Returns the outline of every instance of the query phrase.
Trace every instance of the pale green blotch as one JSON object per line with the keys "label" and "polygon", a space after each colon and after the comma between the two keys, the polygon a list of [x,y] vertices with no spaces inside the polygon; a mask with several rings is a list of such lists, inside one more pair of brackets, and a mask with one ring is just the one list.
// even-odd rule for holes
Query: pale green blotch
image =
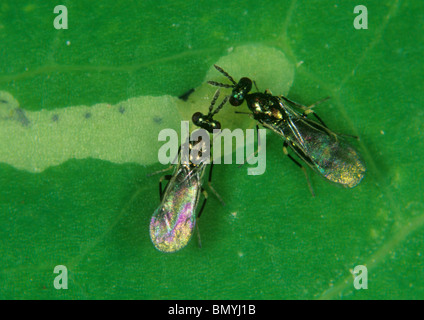
{"label": "pale green blotch", "polygon": [[146,96],[132,98],[114,105],[104,104],[97,104],[90,107],[86,106],[73,106],[61,109],[51,110],[43,110],[35,112],[25,111],[24,116],[29,121],[26,126],[14,114],[19,107],[18,102],[8,93],[0,91],[0,162],[8,163],[16,168],[34,172],[40,172],[51,166],[58,165],[71,158],[79,159],[94,158],[120,163],[132,162],[144,165],[158,163],[157,151],[164,142],[158,142],[158,133],[164,128],[173,128],[179,130],[180,124],[180,117],[175,106],[178,98],[169,96],[162,96],[158,97]]}
{"label": "pale green blotch", "polygon": [[[40,172],[51,166],[58,165],[69,159],[95,158],[118,163],[134,162],[142,165],[149,165],[158,162],[158,150],[165,142],[158,142],[158,134],[163,129],[172,128],[180,135],[181,120],[191,121],[192,114],[198,111],[206,114],[211,100],[217,88],[206,84],[207,79],[228,84],[230,82],[211,65],[202,85],[185,101],[169,96],[143,96],[129,99],[114,105],[102,103],[91,106],[72,106],[56,110],[26,111],[20,108],[17,100],[9,93],[0,91],[0,161],[30,172]],[[215,63],[223,68],[237,81],[244,76],[255,80],[261,92],[268,88],[276,95],[287,94],[294,78],[294,67],[280,50],[262,45],[248,45],[229,50],[228,54]],[[228,104],[214,117],[222,123],[222,128],[236,129],[254,128],[256,123],[247,115],[234,113],[235,110],[249,112],[245,104],[237,108]],[[221,95],[216,105],[232,90],[221,88]]]}

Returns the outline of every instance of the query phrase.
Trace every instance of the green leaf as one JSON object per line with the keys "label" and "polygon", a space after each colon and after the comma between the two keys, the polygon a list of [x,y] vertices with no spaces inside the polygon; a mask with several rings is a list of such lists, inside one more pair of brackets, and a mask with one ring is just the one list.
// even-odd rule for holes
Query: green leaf
{"label": "green leaf", "polygon": [[[337,4],[331,1],[250,1],[241,3],[228,1],[190,2],[185,1],[159,2],[74,1],[68,5],[69,30],[56,30],[53,26],[55,2],[49,1],[21,4],[6,0],[0,6],[0,89],[4,103],[0,102],[0,184],[0,299],[11,299],[415,299],[424,299],[422,230],[424,223],[422,152],[423,94],[418,84],[422,82],[423,20],[423,1],[362,1],[368,10],[368,30],[357,30],[353,27],[354,5],[348,1]],[[161,145],[156,138],[161,126],[179,129],[179,121],[190,115],[200,97],[195,94],[187,102],[190,112],[185,112],[176,98],[192,88],[205,88],[205,78],[212,65],[232,51],[245,46],[273,48],[285,54],[294,69],[294,79],[288,97],[307,106],[329,95],[331,99],[315,109],[333,131],[360,136],[358,147],[367,165],[366,177],[357,188],[347,190],[327,182],[308,169],[316,197],[311,196],[303,173],[283,154],[281,138],[273,134],[267,134],[267,170],[262,176],[247,176],[247,166],[217,165],[214,169],[213,186],[227,204],[223,207],[211,191],[199,224],[202,246],[199,250],[196,235],[186,248],[174,254],[165,254],[154,249],[149,237],[149,219],[159,204],[158,185],[159,175],[147,176],[165,167],[154,160]],[[261,79],[261,71],[268,73],[244,53],[239,62],[246,65],[244,75],[258,80],[259,90],[269,89],[275,94],[287,94],[277,84],[283,76],[276,65],[270,84]],[[69,129],[86,138],[83,151],[58,159],[60,154],[68,152],[72,131],[62,132],[58,139],[46,134],[47,124],[56,125],[55,115]],[[368,267],[368,290],[355,290],[352,271],[358,264]],[[132,99],[149,99],[135,105],[144,107],[136,117],[118,118],[120,106]],[[68,290],[56,290],[53,285],[56,265],[65,265],[69,273]],[[36,143],[45,138],[50,143],[47,166],[38,168],[35,161],[41,157]],[[132,158],[131,145],[145,149],[139,160]],[[241,117],[228,106],[222,117]],[[85,120],[92,126],[86,135],[74,128],[82,128]],[[119,135],[128,153],[122,155],[120,142],[109,140]],[[200,111],[206,112],[208,101],[199,102]],[[245,117],[243,129],[255,124]],[[115,113],[108,117],[107,106]],[[98,107],[102,117],[95,118]],[[218,72],[213,80],[221,81]]]}

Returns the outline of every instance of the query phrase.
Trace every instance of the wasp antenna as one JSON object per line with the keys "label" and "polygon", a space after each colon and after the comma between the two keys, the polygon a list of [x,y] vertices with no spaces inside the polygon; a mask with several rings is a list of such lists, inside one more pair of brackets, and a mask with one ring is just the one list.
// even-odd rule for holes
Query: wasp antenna
{"label": "wasp antenna", "polygon": [[310,109],[332,98],[329,96],[326,97],[318,101],[307,107],[308,108]]}
{"label": "wasp antenna", "polygon": [[212,116],[219,112],[220,108],[221,110],[222,108],[226,103],[228,100],[230,96],[226,96],[221,103],[215,110],[211,115]]}
{"label": "wasp antenna", "polygon": [[209,108],[208,117],[210,117],[214,114],[210,114],[212,113],[213,106],[215,105],[216,101],[218,98],[220,94],[220,90],[218,88],[215,93],[210,104]]}
{"label": "wasp antenna", "polygon": [[207,81],[208,84],[219,87],[228,88],[233,88],[234,86],[232,85],[219,83],[214,81]]}
{"label": "wasp antenna", "polygon": [[213,66],[228,79],[232,82],[234,86],[237,85],[236,81],[225,71],[220,67],[216,65]]}
{"label": "wasp antenna", "polygon": [[258,88],[255,80],[253,80],[253,83],[255,87],[258,92],[260,91]]}

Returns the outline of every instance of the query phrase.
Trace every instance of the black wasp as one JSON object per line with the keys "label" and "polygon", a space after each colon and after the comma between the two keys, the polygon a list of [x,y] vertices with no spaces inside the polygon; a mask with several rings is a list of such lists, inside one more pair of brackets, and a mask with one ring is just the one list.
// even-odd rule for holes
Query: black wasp
{"label": "black wasp", "polygon": [[[159,183],[159,190],[161,203],[152,216],[150,223],[150,236],[154,245],[159,251],[173,253],[185,247],[191,238],[195,228],[197,219],[199,218],[205,206],[207,198],[207,194],[203,187],[203,179],[208,159],[202,157],[202,152],[208,148],[205,142],[199,137],[198,141],[189,143],[189,149],[190,155],[189,160],[186,164],[182,161],[181,150],[180,146],[178,156],[179,161],[175,168],[173,175],[163,176],[169,181],[164,191],[162,191],[161,179]],[[222,102],[213,112],[213,108],[219,95],[218,89],[211,102],[208,115],[204,115],[199,112],[193,114],[192,119],[195,125],[212,133],[213,129],[218,129],[221,127],[219,122],[213,119],[213,115],[217,113],[227,101],[227,96]],[[203,193],[205,198],[201,207],[196,216],[196,213],[200,197],[200,193]],[[211,167],[209,173],[209,187],[218,197],[222,201],[211,186],[211,179],[213,163],[211,163]]]}
{"label": "black wasp", "polygon": [[[359,184],[364,176],[366,170],[365,165],[358,152],[344,139],[339,135],[330,130],[312,109],[317,103],[307,107],[290,100],[283,96],[274,96],[267,90],[263,93],[258,92],[250,93],[252,89],[252,80],[246,77],[241,78],[238,83],[225,71],[215,64],[216,69],[226,77],[232,84],[225,84],[212,81],[207,82],[212,85],[232,89],[229,101],[232,106],[239,106],[245,101],[254,118],[262,125],[278,134],[284,141],[283,151],[305,172],[312,194],[313,192],[306,171],[302,165],[288,153],[287,147],[291,148],[297,155],[301,159],[322,176],[331,181],[348,188],[352,188]],[[312,112],[319,122],[314,121],[306,117]]]}

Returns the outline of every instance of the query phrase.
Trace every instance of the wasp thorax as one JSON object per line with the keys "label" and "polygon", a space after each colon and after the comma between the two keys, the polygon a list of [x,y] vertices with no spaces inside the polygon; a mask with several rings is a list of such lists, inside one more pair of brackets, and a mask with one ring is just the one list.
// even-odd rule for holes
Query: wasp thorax
{"label": "wasp thorax", "polygon": [[252,111],[256,113],[261,113],[265,111],[266,109],[266,102],[265,105],[263,99],[258,96],[254,96],[249,102],[248,100],[248,106],[251,110]]}
{"label": "wasp thorax", "polygon": [[204,159],[205,155],[207,158],[209,154],[207,144],[202,138],[203,137],[199,136],[197,141],[190,143],[190,153],[189,160],[190,158],[190,163],[194,165],[203,163],[206,159]]}
{"label": "wasp thorax", "polygon": [[270,112],[273,117],[280,120],[281,119],[283,118],[282,113],[276,108],[271,108]]}

